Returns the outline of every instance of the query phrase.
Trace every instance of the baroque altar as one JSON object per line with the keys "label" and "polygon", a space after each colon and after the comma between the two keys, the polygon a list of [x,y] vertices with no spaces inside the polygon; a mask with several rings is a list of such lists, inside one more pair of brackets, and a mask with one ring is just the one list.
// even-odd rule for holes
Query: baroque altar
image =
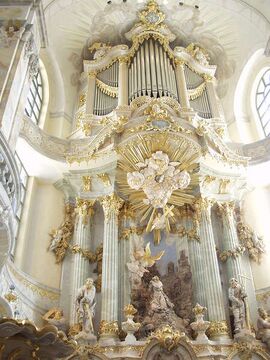
{"label": "baroque altar", "polygon": [[261,308],[257,334],[257,306],[250,264],[251,260],[259,263],[264,250],[262,241],[245,222],[241,201],[247,189],[246,178],[248,159],[235,152],[231,146],[226,124],[216,92],[216,68],[206,50],[193,42],[184,48],[166,23],[165,13],[155,0],[149,0],[138,14],[138,21],[125,35],[128,44],[115,45],[96,43],[89,48],[89,58],[84,60],[72,137],[77,143],[65,155],[71,169],[54,185],[65,194],[63,222],[51,232],[47,250],[54,252],[56,261],[62,266],[61,292],[56,308],[44,315],[43,320],[64,333],[74,350],[69,359],[270,359],[269,347],[270,341],[268,316]]}

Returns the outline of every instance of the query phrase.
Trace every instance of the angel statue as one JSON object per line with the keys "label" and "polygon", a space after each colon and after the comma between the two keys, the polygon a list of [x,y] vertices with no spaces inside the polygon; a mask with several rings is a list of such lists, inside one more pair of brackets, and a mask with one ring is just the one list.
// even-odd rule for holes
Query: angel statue
{"label": "angel statue", "polygon": [[141,243],[139,248],[134,248],[130,255],[131,261],[132,262],[127,263],[127,266],[130,272],[130,280],[133,287],[138,287],[141,283],[141,279],[146,271],[147,272],[149,271],[146,269],[154,265],[156,261],[160,260],[164,253],[164,251],[162,251],[155,256],[152,256],[151,250],[150,247],[150,243],[148,243],[145,248],[144,248],[142,244]]}
{"label": "angel statue", "polygon": [[146,159],[142,162],[136,163],[136,167],[140,170],[127,173],[127,184],[133,189],[138,190],[142,190],[146,196],[143,200],[144,204],[148,205],[152,205],[154,209],[164,208],[168,202],[171,196],[173,191],[178,189],[181,190],[187,188],[191,180],[189,173],[185,170],[181,171],[179,168],[180,164],[179,162],[171,162],[168,155],[160,150],[152,154],[150,158]]}
{"label": "angel statue", "polygon": [[257,330],[258,328],[257,335],[257,339],[261,340],[263,342],[267,345],[268,349],[270,349],[270,319],[267,312],[263,308],[259,308],[258,311],[259,316],[257,322]]}
{"label": "angel statue", "polygon": [[150,231],[154,231],[154,244],[156,245],[160,243],[161,237],[161,231],[165,229],[169,234],[170,230],[170,226],[169,219],[170,217],[174,217],[174,215],[172,211],[174,207],[173,204],[171,207],[167,206],[163,209],[163,214],[159,211],[158,211],[156,216],[151,222],[151,218],[147,227],[147,231],[148,231],[148,227],[152,226],[151,227]]}
{"label": "angel statue", "polygon": [[92,278],[88,278],[83,286],[78,290],[78,294],[76,300],[76,310],[78,322],[81,326],[81,332],[75,338],[85,337],[83,338],[89,337],[93,337],[94,330],[93,325],[93,318],[95,314],[95,309],[96,303],[95,299],[96,289],[94,285],[94,282]]}
{"label": "angel statue", "polygon": [[49,246],[49,250],[52,251],[54,251],[57,247],[62,239],[64,234],[62,228],[55,230],[50,234],[51,236],[51,242]]}

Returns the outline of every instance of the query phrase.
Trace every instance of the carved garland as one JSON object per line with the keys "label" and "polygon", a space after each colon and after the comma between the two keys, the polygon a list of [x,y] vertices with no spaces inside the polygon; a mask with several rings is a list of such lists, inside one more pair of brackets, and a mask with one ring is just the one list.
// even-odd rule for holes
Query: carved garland
{"label": "carved garland", "polygon": [[190,100],[194,100],[201,96],[206,87],[206,83],[204,82],[197,87],[193,89],[189,89],[188,91],[188,95]]}
{"label": "carved garland", "polygon": [[229,258],[234,258],[234,259],[242,255],[246,249],[245,248],[245,247],[240,245],[231,250],[227,250],[220,252],[218,249],[217,252],[219,258],[222,262],[226,262]]}
{"label": "carved garland", "polygon": [[100,90],[103,93],[114,98],[117,98],[118,96],[118,87],[116,87],[110,86],[106,84],[100,80],[96,78],[96,84],[97,86]]}
{"label": "carved garland", "polygon": [[262,256],[265,252],[265,246],[261,237],[257,236],[254,232],[248,225],[244,223],[242,218],[242,220],[237,224],[237,230],[239,239],[241,243],[245,248],[246,249],[251,260],[256,261],[254,262],[260,263]]}

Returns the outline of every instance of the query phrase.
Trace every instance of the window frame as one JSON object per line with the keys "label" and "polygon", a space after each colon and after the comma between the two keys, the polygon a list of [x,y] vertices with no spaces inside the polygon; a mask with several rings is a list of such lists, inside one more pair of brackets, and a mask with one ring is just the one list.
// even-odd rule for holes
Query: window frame
{"label": "window frame", "polygon": [[[255,106],[261,129],[264,135],[264,137],[270,137],[270,67],[268,67],[261,75],[257,84],[255,96]],[[266,110],[261,114],[260,110],[263,105],[266,104]],[[259,95],[260,96],[263,95],[263,100],[258,100]],[[258,89],[262,86],[264,87],[263,91],[262,91]],[[267,118],[265,122],[264,121],[264,120],[265,114]],[[259,101],[260,101],[259,106],[258,103]],[[267,79],[268,76],[268,81]],[[266,91],[266,96],[265,94]]]}
{"label": "window frame", "polygon": [[25,114],[37,125],[39,125],[42,110],[44,93],[43,86],[43,81],[40,69],[39,69],[38,73],[34,76],[31,82],[28,93],[27,98],[27,102],[25,108]]}

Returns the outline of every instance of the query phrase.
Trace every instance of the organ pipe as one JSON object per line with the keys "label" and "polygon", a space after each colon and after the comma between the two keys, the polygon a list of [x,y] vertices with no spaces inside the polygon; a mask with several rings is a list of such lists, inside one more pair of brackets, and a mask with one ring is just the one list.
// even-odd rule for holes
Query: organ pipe
{"label": "organ pipe", "polygon": [[159,43],[155,42],[155,52],[156,66],[157,72],[156,70],[157,76],[157,85],[158,89],[159,97],[162,97],[163,93],[162,83],[161,78],[161,68],[159,52],[158,48],[158,44]]}
{"label": "organ pipe", "polygon": [[165,71],[164,60],[161,46],[158,47],[159,51],[159,54],[161,70],[161,74],[162,84],[163,93],[166,97],[168,93],[167,91],[165,75]]}
{"label": "organ pipe", "polygon": [[197,98],[193,100],[190,100],[190,105],[194,110],[198,112],[198,115],[204,118],[210,118],[212,117],[210,105],[206,89],[205,89],[200,97]]}
{"label": "organ pipe", "polygon": [[129,68],[128,71],[128,82],[129,94],[131,94],[132,85],[131,78],[131,68]]}
{"label": "organ pipe", "polygon": [[157,93],[158,93],[157,89],[157,85],[156,68],[156,61],[154,51],[153,39],[150,39],[150,59],[151,79],[152,91],[153,97],[157,97]]}
{"label": "organ pipe", "polygon": [[[118,102],[116,97],[110,96],[106,94],[96,85],[95,89],[94,110],[94,114],[100,116],[110,113],[113,109],[117,107]],[[102,82],[104,87],[108,86],[109,87],[118,88],[119,67],[119,63],[115,62],[108,68],[103,71],[97,75],[97,79]]]}
{"label": "organ pipe", "polygon": [[145,96],[146,94],[146,80],[145,63],[145,55],[144,46],[142,46],[141,49],[141,70],[142,86],[142,96]]}
{"label": "organ pipe", "polygon": [[192,89],[197,87],[203,83],[204,81],[204,80],[201,76],[197,74],[193,71],[186,65],[185,66],[185,70],[184,70],[186,81],[187,87],[188,89]]}
{"label": "organ pipe", "polygon": [[140,93],[141,93],[142,89],[141,80],[141,58],[140,54],[141,52],[139,48],[138,52],[137,63],[137,78],[138,84],[137,88]]}
{"label": "organ pipe", "polygon": [[131,66],[131,95],[130,93],[131,97],[131,100],[135,99],[134,98],[134,68],[133,70],[134,66],[134,63],[132,63]]}
{"label": "organ pipe", "polygon": [[150,71],[149,54],[149,48],[148,41],[145,41],[144,43],[145,47],[145,51],[146,69],[146,92],[148,96],[151,96],[151,80]]}
{"label": "organ pipe", "polygon": [[177,88],[174,68],[166,52],[161,44],[153,39],[147,39],[143,43],[135,54],[129,66],[129,82],[131,83],[129,87],[129,101],[132,101],[134,98],[147,95],[155,98],[165,96],[169,96],[177,98]]}
{"label": "organ pipe", "polygon": [[[174,66],[162,45],[151,38],[145,40],[141,45],[130,62],[128,69],[128,85],[129,103],[137,97],[148,95],[155,98],[165,96],[173,97],[178,100],[178,93]],[[111,87],[114,89],[118,87],[119,67],[119,63],[115,62],[108,68],[97,75],[97,79],[102,82],[101,87],[96,86],[95,92],[94,109],[94,114],[101,116],[110,113],[113,109],[117,107],[117,95],[116,90],[109,92],[102,90],[102,85],[107,90],[105,86]],[[196,99],[190,100],[190,105],[201,117],[208,118],[212,117],[210,104],[207,93],[207,88]],[[185,65],[184,69],[184,73],[186,81],[186,85],[189,90],[195,89],[204,82],[204,79]]]}
{"label": "organ pipe", "polygon": [[169,84],[169,76],[167,64],[167,57],[165,52],[163,52],[163,58],[164,68],[166,83],[166,91],[168,96],[170,96],[169,87],[170,89]]}

